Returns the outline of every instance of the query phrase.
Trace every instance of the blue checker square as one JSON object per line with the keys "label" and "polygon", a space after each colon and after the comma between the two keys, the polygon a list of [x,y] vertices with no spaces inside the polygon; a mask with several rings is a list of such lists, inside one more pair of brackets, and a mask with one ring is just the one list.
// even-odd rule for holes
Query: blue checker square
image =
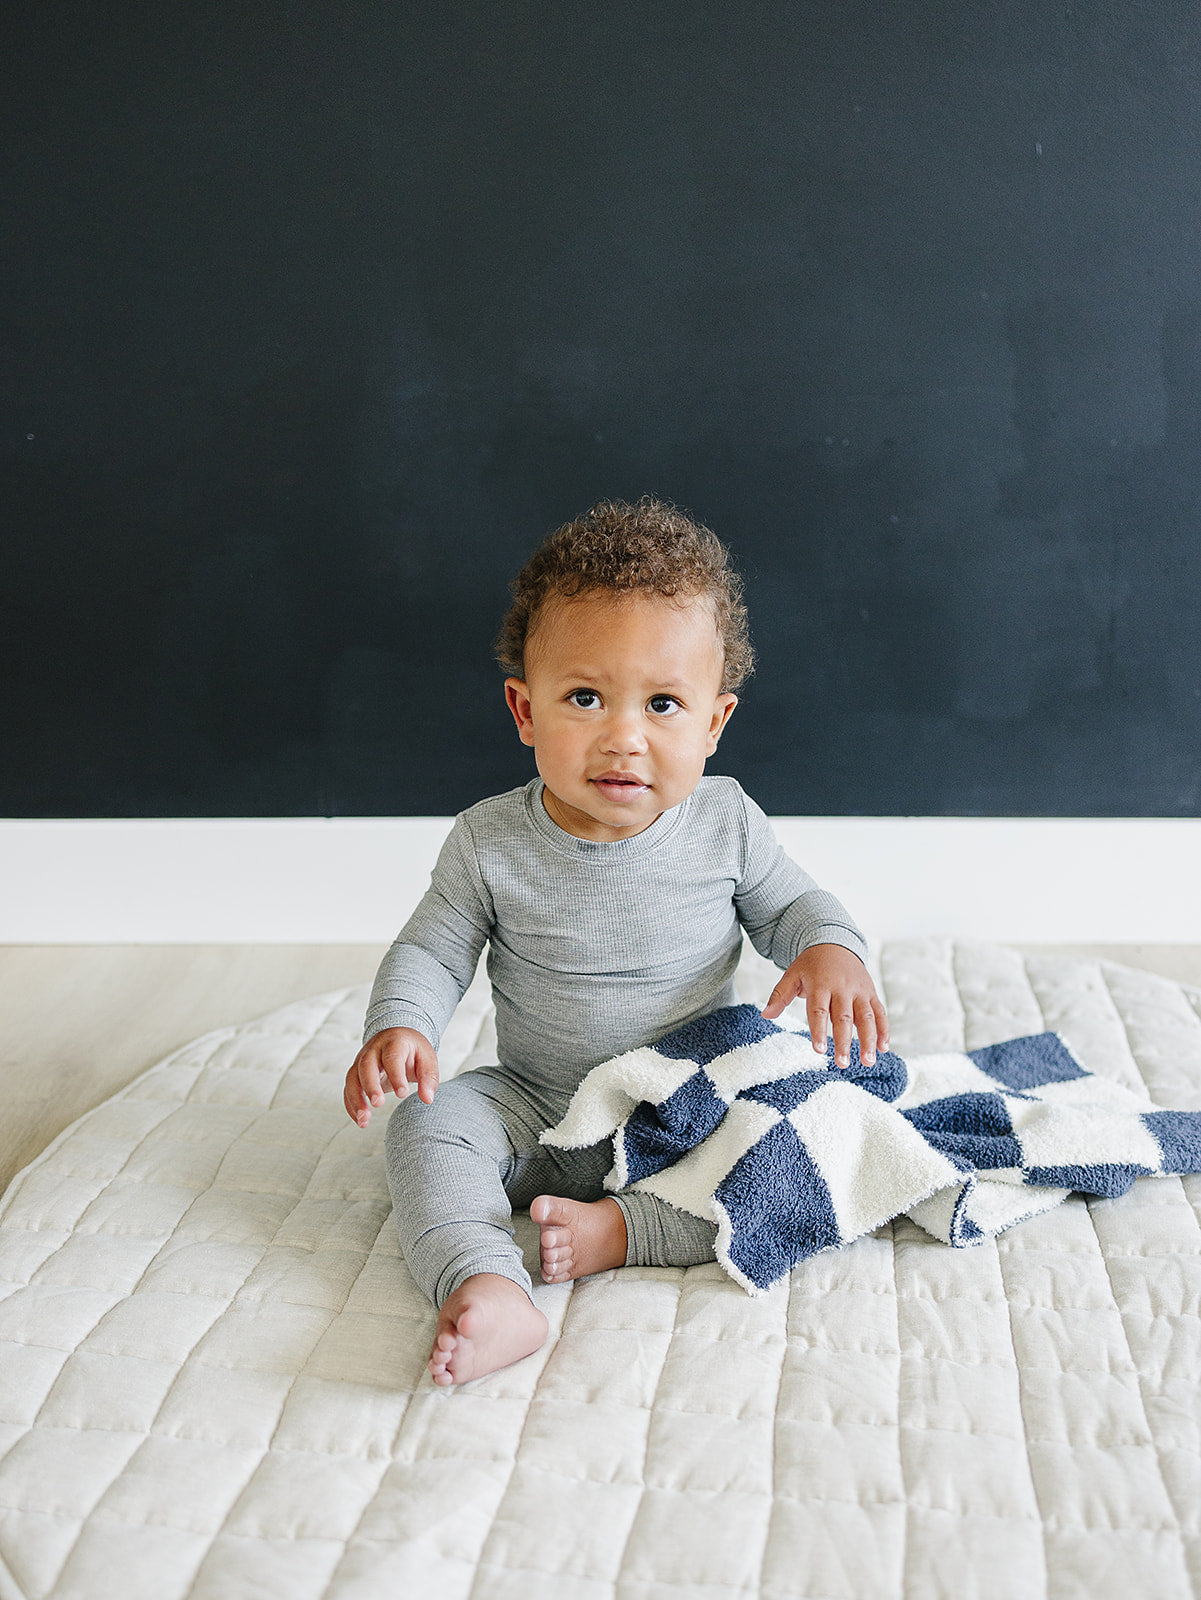
{"label": "blue checker square", "polygon": [[1022,1162],[1022,1148],[1014,1134],[1009,1112],[1003,1096],[985,1093],[965,1093],[934,1100],[908,1109],[901,1114],[923,1134],[930,1145],[952,1158],[982,1170],[1020,1166]]}
{"label": "blue checker square", "polygon": [[829,1084],[831,1075],[826,1068],[799,1071],[787,1077],[749,1086],[739,1091],[736,1098],[756,1101],[773,1107],[785,1115],[821,1088]]}
{"label": "blue checker square", "polygon": [[631,1114],[625,1125],[623,1143],[629,1183],[658,1172],[677,1161],[717,1127],[728,1111],[727,1102],[719,1096],[711,1080],[703,1070],[698,1070],[665,1100],[658,1104],[642,1101]]}
{"label": "blue checker square", "polygon": [[1163,1168],[1166,1173],[1191,1173],[1201,1170],[1201,1112],[1161,1110],[1143,1114],[1142,1120],[1155,1136],[1163,1153]]}
{"label": "blue checker square", "polygon": [[1019,1091],[1031,1089],[1048,1083],[1066,1081],[1087,1076],[1058,1036],[1050,1031],[1045,1033],[1017,1038],[968,1052],[969,1059],[981,1070],[1007,1087]]}
{"label": "blue checker square", "polygon": [[683,1060],[692,1059],[702,1066],[738,1047],[755,1044],[785,1030],[763,1017],[758,1008],[750,1003],[732,1007],[725,1007],[673,1030],[654,1044],[656,1052],[670,1059]]}
{"label": "blue checker square", "polygon": [[1142,1165],[1129,1163],[1095,1163],[1091,1164],[1068,1164],[1061,1166],[1032,1166],[1027,1168],[1024,1179],[1025,1184],[1068,1189],[1072,1191],[1107,1198],[1115,1198],[1128,1192],[1138,1176],[1152,1176],[1152,1169]]}
{"label": "blue checker square", "polygon": [[[735,1163],[714,1191],[714,1197],[730,1218],[732,1236],[728,1259],[747,1279],[765,1289],[809,1255],[842,1242],[831,1194],[818,1168],[789,1121],[781,1120]],[[777,1201],[780,1194],[788,1194],[793,1203],[782,1208]]]}

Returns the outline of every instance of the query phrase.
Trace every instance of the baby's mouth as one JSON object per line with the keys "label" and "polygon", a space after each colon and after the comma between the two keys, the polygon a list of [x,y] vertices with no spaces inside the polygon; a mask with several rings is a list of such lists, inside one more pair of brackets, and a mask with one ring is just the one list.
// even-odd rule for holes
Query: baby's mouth
{"label": "baby's mouth", "polygon": [[607,773],[589,781],[608,798],[620,801],[633,799],[648,791],[649,785],[635,775],[620,773]]}

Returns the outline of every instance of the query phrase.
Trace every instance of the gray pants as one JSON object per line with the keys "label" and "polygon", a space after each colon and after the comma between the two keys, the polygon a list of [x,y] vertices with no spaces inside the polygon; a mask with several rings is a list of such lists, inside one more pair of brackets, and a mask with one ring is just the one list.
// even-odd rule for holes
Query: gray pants
{"label": "gray pants", "polygon": [[[584,1150],[564,1151],[538,1144],[539,1133],[561,1120],[569,1097],[551,1096],[523,1082],[500,1066],[475,1069],[443,1082],[429,1107],[412,1092],[392,1110],[385,1137],[386,1174],[406,1262],[420,1288],[438,1307],[468,1277],[485,1272],[507,1277],[529,1293],[533,1287],[514,1237],[512,1210],[525,1208],[542,1192],[588,1202],[604,1197],[603,1179],[612,1166],[612,1143],[608,1140]],[[714,1260],[715,1226],[644,1193],[612,1194],[626,1218],[628,1265],[685,1266]]]}

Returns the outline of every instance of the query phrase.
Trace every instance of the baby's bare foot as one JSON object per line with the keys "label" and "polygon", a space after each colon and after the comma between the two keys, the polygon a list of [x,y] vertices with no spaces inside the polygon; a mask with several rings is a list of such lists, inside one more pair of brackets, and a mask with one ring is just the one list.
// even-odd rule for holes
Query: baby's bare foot
{"label": "baby's bare foot", "polygon": [[548,1282],[563,1282],[624,1265],[627,1254],[627,1233],[624,1214],[615,1200],[606,1198],[596,1202],[584,1203],[545,1194],[535,1199],[530,1208],[530,1215],[540,1228],[540,1254],[543,1279]]}
{"label": "baby's bare foot", "polygon": [[519,1285],[500,1275],[485,1273],[471,1276],[449,1296],[440,1309],[434,1342],[428,1364],[433,1383],[443,1386],[467,1382],[522,1359],[542,1346],[548,1331],[548,1322]]}

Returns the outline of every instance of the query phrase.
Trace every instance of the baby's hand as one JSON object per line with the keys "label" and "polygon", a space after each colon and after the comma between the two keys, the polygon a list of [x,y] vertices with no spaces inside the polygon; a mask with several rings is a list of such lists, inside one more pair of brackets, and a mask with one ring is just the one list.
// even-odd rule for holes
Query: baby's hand
{"label": "baby's hand", "polygon": [[802,952],[783,974],[762,1013],[768,1020],[777,1016],[798,994],[806,997],[808,1022],[814,1050],[825,1054],[828,1021],[832,1023],[836,1065],[843,1068],[849,1065],[852,1030],[858,1029],[861,1061],[869,1067],[874,1063],[877,1048],[888,1049],[889,1033],[887,1015],[866,967],[854,953],[837,944],[817,944]]}
{"label": "baby's hand", "polygon": [[344,1092],[344,1104],[348,1114],[362,1129],[369,1124],[372,1108],[382,1105],[387,1088],[393,1088],[401,1100],[408,1095],[410,1084],[416,1083],[420,1100],[431,1104],[439,1081],[437,1054],[429,1041],[417,1031],[406,1027],[383,1029],[371,1037],[359,1052],[347,1074]]}

